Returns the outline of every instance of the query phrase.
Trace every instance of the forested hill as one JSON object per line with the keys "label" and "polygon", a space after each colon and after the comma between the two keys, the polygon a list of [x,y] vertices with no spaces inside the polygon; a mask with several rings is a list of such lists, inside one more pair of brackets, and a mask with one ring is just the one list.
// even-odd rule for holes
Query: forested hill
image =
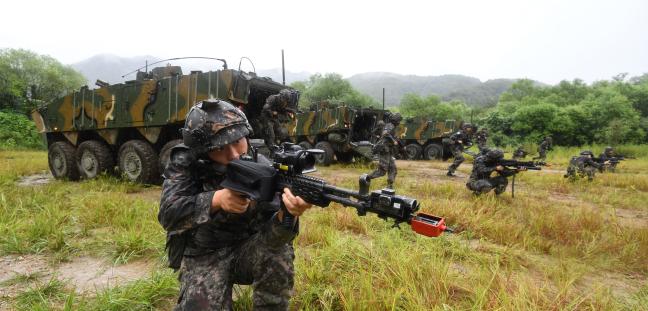
{"label": "forested hill", "polygon": [[386,106],[395,106],[399,104],[403,94],[413,93],[423,96],[435,94],[447,101],[458,99],[471,106],[491,106],[496,104],[500,94],[508,89],[516,80],[510,79],[496,79],[483,82],[476,78],[460,75],[422,76],[393,74],[395,73],[374,72],[358,74],[347,78],[353,87],[381,102],[382,98],[382,88],[385,87],[385,98]]}

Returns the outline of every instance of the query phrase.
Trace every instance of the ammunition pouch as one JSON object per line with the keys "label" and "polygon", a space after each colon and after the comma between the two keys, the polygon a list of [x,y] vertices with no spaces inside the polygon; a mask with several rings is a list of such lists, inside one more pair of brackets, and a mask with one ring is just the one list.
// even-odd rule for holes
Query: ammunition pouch
{"label": "ammunition pouch", "polygon": [[180,233],[174,232],[169,232],[167,235],[166,248],[168,259],[168,266],[176,271],[180,268],[183,256],[189,239],[191,235],[191,231],[185,231]]}

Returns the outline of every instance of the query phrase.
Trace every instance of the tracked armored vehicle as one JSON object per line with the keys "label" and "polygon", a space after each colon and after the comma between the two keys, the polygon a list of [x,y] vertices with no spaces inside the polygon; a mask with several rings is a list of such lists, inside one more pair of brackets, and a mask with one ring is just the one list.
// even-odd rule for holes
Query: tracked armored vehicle
{"label": "tracked armored vehicle", "polygon": [[117,172],[130,180],[143,183],[159,183],[162,170],[168,160],[170,148],[181,142],[179,130],[184,124],[186,114],[196,102],[211,98],[227,100],[241,108],[252,121],[258,116],[267,97],[287,87],[268,78],[259,77],[254,73],[230,69],[222,59],[223,65],[222,69],[206,72],[194,71],[184,75],[179,66],[156,67],[150,71],[137,72],[135,80],[112,85],[98,80],[96,89],[85,87],[34,110],[31,115],[48,147],[49,166],[54,177],[75,180],[82,178],[93,178],[104,172],[110,173]]}

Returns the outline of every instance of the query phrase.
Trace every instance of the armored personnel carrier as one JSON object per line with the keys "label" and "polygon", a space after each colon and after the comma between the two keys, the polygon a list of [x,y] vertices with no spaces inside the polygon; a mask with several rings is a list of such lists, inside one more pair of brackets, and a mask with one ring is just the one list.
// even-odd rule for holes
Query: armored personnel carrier
{"label": "armored personnel carrier", "polygon": [[87,86],[32,111],[32,118],[47,144],[49,166],[54,177],[72,180],[95,177],[103,172],[112,173],[116,171],[129,180],[144,183],[155,183],[159,181],[162,170],[168,160],[170,148],[181,142],[179,130],[184,124],[186,114],[196,102],[211,98],[227,100],[241,108],[252,121],[258,116],[267,97],[287,87],[264,77],[258,77],[255,73],[228,69],[225,60],[221,69],[206,72],[194,71],[184,75],[180,66],[168,66],[137,72],[135,80],[111,85],[97,80],[97,88],[91,89]]}
{"label": "armored personnel carrier", "polygon": [[[350,162],[354,159],[372,159],[372,147],[377,138],[373,133],[379,120],[384,120],[390,112],[386,110],[367,108],[354,108],[343,105],[332,105],[325,102],[314,105],[308,112],[300,112],[292,122],[285,124],[285,131],[289,140],[300,145],[306,149],[314,147],[325,152],[316,156],[319,165],[328,165],[335,161],[346,163]],[[448,136],[459,127],[460,122],[453,120],[448,120],[439,122],[422,118],[409,118],[401,122],[396,132],[404,146],[403,158],[412,160],[419,159],[440,159],[449,152],[443,148],[442,139]]]}

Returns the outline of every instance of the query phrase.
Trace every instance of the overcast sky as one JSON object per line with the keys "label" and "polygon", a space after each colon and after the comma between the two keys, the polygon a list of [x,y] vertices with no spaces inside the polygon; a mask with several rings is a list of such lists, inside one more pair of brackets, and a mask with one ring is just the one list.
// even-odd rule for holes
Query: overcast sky
{"label": "overcast sky", "polygon": [[281,49],[285,50],[287,71],[338,72],[346,77],[358,73],[379,71],[420,75],[465,74],[484,80],[495,78],[528,78],[550,83],[580,78],[588,82],[609,78],[621,72],[637,75],[648,72],[648,0],[585,1],[455,0],[436,1],[428,0],[354,1],[350,0],[302,1],[136,1],[57,1],[12,0],[1,3],[0,48],[23,48],[51,56],[67,64],[78,62],[97,54],[112,54],[124,57],[148,55],[164,58],[187,56],[206,56],[226,58],[231,64],[237,64],[241,56],[250,57],[258,70],[281,67]]}

